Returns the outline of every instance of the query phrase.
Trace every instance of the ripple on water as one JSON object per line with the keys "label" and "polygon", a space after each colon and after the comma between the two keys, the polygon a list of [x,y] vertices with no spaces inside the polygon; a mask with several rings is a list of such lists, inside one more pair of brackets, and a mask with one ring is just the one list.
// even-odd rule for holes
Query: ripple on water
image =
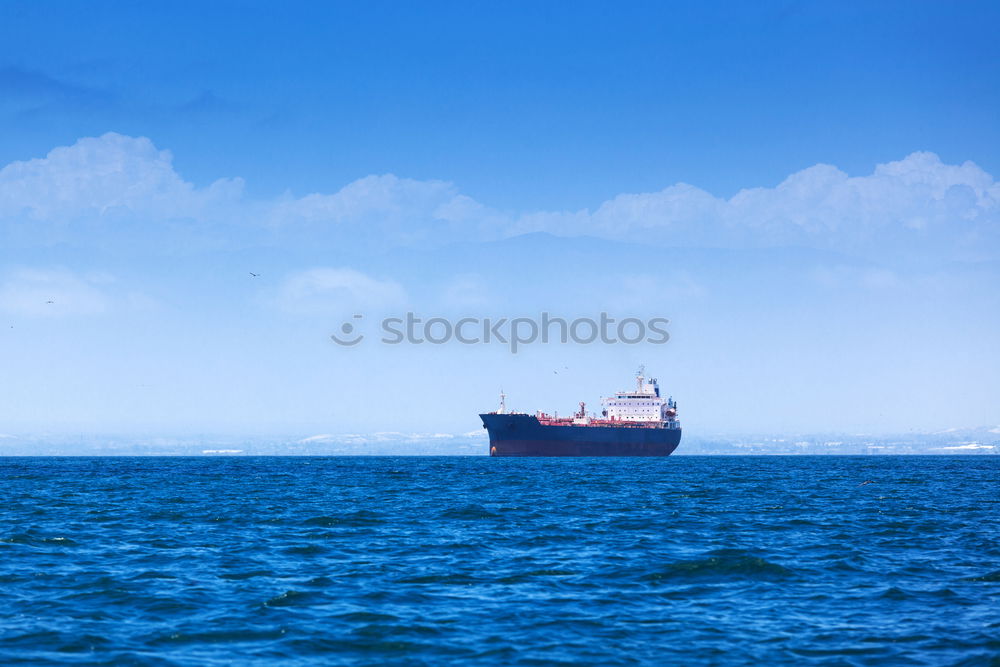
{"label": "ripple on water", "polygon": [[792,570],[758,556],[735,554],[722,554],[691,560],[682,560],[666,563],[640,576],[640,580],[652,582],[667,580],[710,580],[736,582],[755,580],[777,580],[791,578],[795,576]]}
{"label": "ripple on water", "polygon": [[479,505],[471,504],[460,507],[450,508],[442,512],[440,516],[444,519],[461,520],[470,520],[495,519],[500,518],[500,515],[486,509]]}
{"label": "ripple on water", "polygon": [[380,524],[384,522],[384,517],[381,513],[367,510],[360,510],[335,516],[327,515],[316,516],[305,520],[303,524],[308,526],[327,527],[339,527],[346,528],[364,526],[372,526]]}
{"label": "ripple on water", "polygon": [[322,603],[325,599],[321,592],[313,591],[288,590],[266,600],[263,604],[267,607],[296,607],[309,606]]}

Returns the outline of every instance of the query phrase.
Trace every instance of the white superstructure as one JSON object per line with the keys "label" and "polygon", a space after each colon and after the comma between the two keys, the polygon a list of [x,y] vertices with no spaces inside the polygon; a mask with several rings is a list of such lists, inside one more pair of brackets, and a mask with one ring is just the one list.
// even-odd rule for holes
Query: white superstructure
{"label": "white superstructure", "polygon": [[676,404],[672,397],[665,399],[661,397],[657,379],[644,377],[644,371],[641,367],[636,378],[637,382],[635,390],[621,391],[609,398],[602,398],[603,414],[609,420],[632,422],[662,422],[665,428],[681,428],[676,418]]}

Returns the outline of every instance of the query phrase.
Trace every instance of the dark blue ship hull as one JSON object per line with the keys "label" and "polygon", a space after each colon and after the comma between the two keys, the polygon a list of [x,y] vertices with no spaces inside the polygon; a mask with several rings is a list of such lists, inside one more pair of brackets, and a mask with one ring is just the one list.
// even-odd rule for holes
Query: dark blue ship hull
{"label": "dark blue ship hull", "polygon": [[535,416],[523,414],[480,414],[482,421],[490,436],[490,456],[667,456],[675,450],[681,440],[681,429],[558,425],[542,425]]}

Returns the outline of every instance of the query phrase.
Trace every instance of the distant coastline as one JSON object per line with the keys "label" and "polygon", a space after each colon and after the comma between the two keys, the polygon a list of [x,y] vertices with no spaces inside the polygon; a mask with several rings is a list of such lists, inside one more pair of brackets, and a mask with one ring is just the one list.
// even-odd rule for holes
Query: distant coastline
{"label": "distant coastline", "polygon": [[[464,433],[411,433],[389,432],[284,436],[201,434],[175,437],[119,434],[104,435],[0,434],[0,456],[370,456],[488,456],[486,432],[473,431]],[[693,435],[675,452],[675,456],[698,455],[997,455],[1000,451],[1000,427],[953,428],[930,433],[878,434],[720,434]]]}

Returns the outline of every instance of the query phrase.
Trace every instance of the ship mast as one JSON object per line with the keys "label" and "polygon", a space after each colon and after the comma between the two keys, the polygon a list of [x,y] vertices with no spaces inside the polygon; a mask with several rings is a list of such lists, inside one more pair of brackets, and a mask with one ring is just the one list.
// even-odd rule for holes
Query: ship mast
{"label": "ship mast", "polygon": [[506,395],[501,388],[500,397],[500,404],[498,414],[506,414],[506,409],[505,401]]}

